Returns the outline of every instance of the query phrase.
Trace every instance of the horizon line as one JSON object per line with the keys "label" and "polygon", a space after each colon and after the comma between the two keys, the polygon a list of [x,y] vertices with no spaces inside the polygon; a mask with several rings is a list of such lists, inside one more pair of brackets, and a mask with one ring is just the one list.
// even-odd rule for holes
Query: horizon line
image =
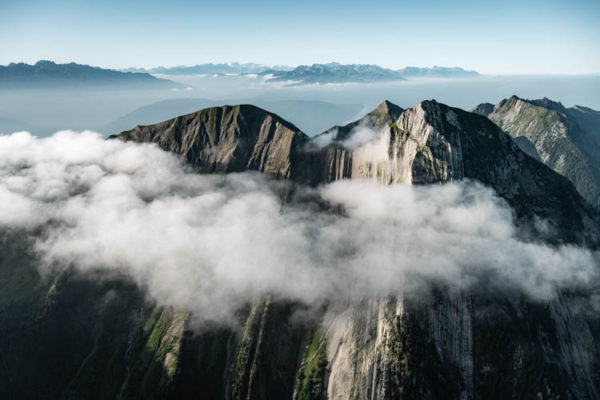
{"label": "horizon line", "polygon": [[338,64],[343,66],[354,65],[368,65],[396,71],[408,68],[419,68],[423,69],[442,68],[459,68],[467,72],[475,72],[481,76],[581,76],[600,75],[600,71],[578,72],[552,72],[540,73],[518,72],[482,72],[476,69],[454,65],[450,66],[437,64],[424,66],[414,65],[406,65],[402,67],[391,67],[373,63],[345,63],[337,61],[316,62],[300,64],[268,63],[253,61],[242,62],[238,61],[212,61],[190,64],[181,64],[145,66],[136,66],[118,67],[89,64],[84,62],[70,61],[60,61],[45,59],[42,58],[35,61],[11,61],[4,64],[0,64],[0,67],[7,67],[13,64],[23,64],[32,66],[43,61],[48,61],[58,65],[63,64],[75,64],[122,72],[128,69],[139,69],[143,70],[148,74],[151,69],[163,68],[167,69],[180,68],[188,68],[206,65],[231,65],[235,64],[242,65],[247,65],[251,64],[269,67],[280,66],[280,67],[297,68],[303,66]]}

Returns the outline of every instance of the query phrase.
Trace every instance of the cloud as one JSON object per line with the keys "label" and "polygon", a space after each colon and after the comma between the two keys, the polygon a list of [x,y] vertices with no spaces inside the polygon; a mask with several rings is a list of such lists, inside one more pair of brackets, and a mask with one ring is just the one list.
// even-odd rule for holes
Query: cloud
{"label": "cloud", "polygon": [[307,147],[309,150],[314,148],[321,149],[333,143],[340,145],[349,150],[354,150],[369,144],[374,141],[374,139],[380,136],[383,130],[375,130],[363,124],[359,124],[350,130],[343,140],[335,140],[338,133],[338,129],[337,127],[327,133],[322,134],[315,137],[308,143],[310,143]]}
{"label": "cloud", "polygon": [[254,298],[268,294],[281,298],[310,303],[392,294],[416,288],[415,282],[433,281],[459,288],[470,288],[484,281],[521,291],[537,299],[550,299],[559,288],[586,284],[595,278],[597,266],[593,252],[573,246],[554,246],[520,240],[511,209],[492,190],[474,182],[415,187],[403,185],[384,186],[362,181],[341,181],[317,188],[297,188],[285,205],[282,201],[293,183],[273,180],[259,174],[199,175],[190,170],[179,159],[153,145],[106,140],[92,132],[77,133],[65,131],[41,139],[24,132],[0,137],[0,227],[29,231],[35,238],[42,272],[57,266],[73,265],[81,271],[112,270],[127,275],[158,301],[192,311],[196,318],[226,321],[235,309]]}
{"label": "cloud", "polygon": [[353,150],[358,148],[371,141],[377,137],[381,132],[372,129],[366,126],[360,125],[352,129],[347,138],[343,142],[342,140],[342,145],[347,148]]}

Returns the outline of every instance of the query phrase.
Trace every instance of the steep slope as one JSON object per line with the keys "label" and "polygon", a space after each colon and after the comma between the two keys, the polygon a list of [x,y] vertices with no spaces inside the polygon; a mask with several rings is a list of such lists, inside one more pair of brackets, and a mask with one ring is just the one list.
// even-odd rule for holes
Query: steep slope
{"label": "steep slope", "polygon": [[[395,298],[369,301],[331,312],[325,316],[323,326],[328,327],[329,363],[328,399],[361,398],[533,398],[537,397],[597,398],[597,380],[593,378],[594,364],[580,354],[599,354],[591,335],[595,322],[587,322],[573,316],[562,298],[548,305],[533,303],[517,296],[491,292],[457,293],[444,287],[422,296],[419,301]],[[431,101],[426,101],[406,111],[374,141],[353,151],[344,151],[343,158],[347,161],[342,175],[336,171],[326,179],[344,177],[373,179],[384,183],[401,182],[417,184],[448,181],[468,178],[480,181],[492,187],[513,206],[521,224],[529,224],[538,216],[550,221],[556,229],[549,240],[598,245],[598,215],[577,193],[568,181],[521,152],[511,139],[487,119]]]}
{"label": "steep slope", "polygon": [[[241,321],[239,329],[206,326],[198,332],[187,329],[187,313],[163,308],[149,302],[137,288],[121,279],[91,280],[65,271],[47,282],[40,279],[24,240],[7,234],[0,256],[1,291],[0,326],[0,345],[0,396],[8,398],[155,398],[268,399],[415,399],[598,398],[599,318],[574,314],[564,293],[549,303],[533,301],[519,293],[507,293],[483,284],[468,293],[437,284],[415,297],[392,296],[384,298],[357,299],[349,304],[328,303],[316,309],[269,298],[257,299],[233,317]],[[353,150],[334,143],[316,151],[307,137],[277,116],[252,106],[217,107],[120,134],[119,139],[156,143],[166,150],[177,152],[201,171],[219,172],[257,170],[305,183],[318,184],[344,178],[369,179],[384,183],[426,184],[472,179],[490,186],[514,207],[518,223],[525,226],[540,218],[549,224],[545,239],[553,243],[586,244],[597,248],[600,235],[599,215],[580,196],[569,181],[523,153],[503,131],[485,117],[428,100],[402,112],[385,102],[363,124],[382,131],[377,137]]]}
{"label": "steep slope", "polygon": [[335,126],[325,131],[322,135],[334,135],[331,139],[332,141],[341,142],[347,139],[352,130],[360,126],[364,126],[376,130],[380,130],[386,127],[388,124],[393,122],[401,115],[404,110],[400,107],[386,100],[381,103],[372,111],[360,119],[342,126]]}
{"label": "steep slope", "polygon": [[473,111],[482,115],[486,116],[515,138],[525,137],[534,145],[542,161],[552,169],[571,180],[582,195],[591,203],[596,206],[600,206],[600,112],[578,106],[569,109],[557,102],[552,101],[546,98],[539,100],[526,100],[513,96],[493,106],[488,103],[477,106]]}
{"label": "steep slope", "polygon": [[163,149],[179,154],[201,172],[231,172],[249,170],[254,170],[288,178],[292,175],[292,157],[295,149],[307,141],[308,137],[291,124],[275,115],[252,105],[239,105],[208,108],[198,112],[178,117],[155,125],[140,126],[112,137],[127,141],[156,143]]}
{"label": "steep slope", "polygon": [[[595,214],[568,181],[524,154],[510,138],[486,118],[432,101],[424,101],[415,107],[405,111],[374,140],[354,150],[346,149],[334,143],[314,152],[307,151],[297,169],[303,176],[315,178],[325,182],[343,178],[373,179],[383,183],[393,183],[397,182],[421,184],[466,179],[474,179],[492,187],[514,207],[518,215],[531,218],[535,215],[548,219],[560,230],[560,237],[574,241],[593,242],[598,232],[595,220]],[[590,228],[590,234],[581,234]],[[374,123],[383,123],[384,119]]]}
{"label": "steep slope", "polygon": [[351,168],[351,139],[362,131],[367,131],[367,142],[372,137],[376,136],[399,117],[404,110],[386,99],[373,110],[360,119],[342,126],[337,125],[312,138],[296,156],[297,165],[295,178],[303,182],[317,184],[347,177]]}
{"label": "steep slope", "polygon": [[4,399],[64,398],[69,399],[93,398],[100,399],[157,397],[164,393],[176,370],[187,313],[174,311],[148,302],[143,292],[127,279],[106,276],[102,279],[80,275],[73,269],[65,266],[50,276],[41,276],[35,265],[38,261],[32,253],[26,238],[18,233],[5,231],[0,238],[0,383],[0,397]]}

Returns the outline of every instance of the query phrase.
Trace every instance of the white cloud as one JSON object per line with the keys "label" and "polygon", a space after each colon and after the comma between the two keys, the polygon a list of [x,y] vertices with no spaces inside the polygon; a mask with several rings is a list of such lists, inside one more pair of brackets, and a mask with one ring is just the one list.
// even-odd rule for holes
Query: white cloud
{"label": "white cloud", "polygon": [[[552,296],[557,288],[587,283],[595,276],[596,264],[592,251],[571,246],[556,247],[519,240],[510,208],[491,190],[473,182],[415,187],[400,185],[383,186],[367,182],[341,181],[315,189],[303,188],[301,200],[282,205],[280,194],[293,183],[271,180],[258,174],[196,175],[172,155],[152,145],[106,141],[93,132],[62,132],[40,140],[24,132],[0,137],[0,227],[30,230],[43,227],[45,231],[37,240],[41,269],[73,263],[82,272],[99,269],[116,270],[129,276],[158,301],[194,311],[196,318],[226,320],[241,304],[264,294],[311,303],[329,299],[387,295],[408,288],[412,276],[418,276],[462,288],[489,278],[498,285],[507,285],[541,300]],[[308,198],[343,208],[344,216],[321,209]]]}
{"label": "white cloud", "polygon": [[306,149],[310,149],[315,145],[317,149],[321,149],[335,142],[349,150],[355,150],[362,146],[366,147],[372,144],[375,145],[376,141],[373,140],[381,135],[384,130],[375,130],[363,124],[359,124],[350,130],[343,140],[335,140],[339,130],[337,127],[326,133],[317,136],[312,139]]}

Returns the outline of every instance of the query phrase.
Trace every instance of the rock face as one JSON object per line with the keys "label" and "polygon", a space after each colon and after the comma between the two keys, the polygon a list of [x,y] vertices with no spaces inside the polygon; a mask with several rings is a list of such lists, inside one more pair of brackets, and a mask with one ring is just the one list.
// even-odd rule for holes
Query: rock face
{"label": "rock face", "polygon": [[[596,207],[600,205],[600,135],[600,112],[579,106],[567,108],[560,103],[545,98],[540,100],[527,100],[512,96],[494,106],[488,103],[477,106],[473,111],[489,118],[522,144],[525,138],[534,145],[541,161],[557,172],[571,180],[583,197]],[[525,144],[523,150],[530,154],[532,149]]]}
{"label": "rock face", "polygon": [[[259,298],[239,313],[240,330],[210,326],[198,333],[186,330],[187,314],[149,304],[137,288],[116,279],[95,283],[72,276],[67,270],[49,283],[42,283],[20,238],[5,239],[0,265],[0,290],[0,343],[0,398],[113,398],[316,399],[592,399],[597,398],[600,382],[598,375],[600,324],[598,318],[577,316],[570,310],[567,293],[550,303],[534,303],[517,294],[484,289],[465,292],[437,285],[417,299],[396,296],[357,300],[349,304],[328,304],[309,313],[302,305]],[[270,113],[250,106],[214,108],[120,134],[119,139],[154,142],[181,155],[200,171],[225,172],[252,169],[305,183],[317,184],[345,178],[369,179],[384,183],[427,184],[472,178],[492,187],[513,206],[519,223],[526,224],[539,216],[554,226],[549,241],[599,247],[600,219],[568,180],[522,152],[512,139],[486,117],[439,104],[432,99],[405,111],[385,102],[361,122],[380,132],[378,136],[355,149],[343,146],[353,127],[340,138],[320,148],[299,131]],[[299,310],[310,316],[300,323],[295,316]]]}
{"label": "rock face", "polygon": [[121,139],[128,141],[157,143],[162,149],[179,154],[201,172],[235,172],[247,170],[254,170],[288,178],[292,176],[292,155],[296,148],[308,141],[308,137],[291,124],[273,114],[251,105],[236,105],[210,108],[194,113],[178,117],[155,125],[138,126],[117,136]]}
{"label": "rock face", "polygon": [[[395,299],[373,300],[365,304],[351,305],[330,315],[332,329],[327,337],[330,365],[327,398],[391,399],[395,398],[533,398],[539,395],[579,398],[597,398],[597,383],[592,378],[593,365],[588,359],[580,363],[580,355],[596,352],[588,324],[573,317],[561,300],[545,308],[521,300],[475,294],[462,294],[441,290],[432,294],[429,301],[417,303]],[[369,179],[385,183],[401,182],[414,184],[440,182],[470,178],[491,186],[514,207],[521,220],[525,221],[537,215],[551,221],[560,233],[553,239],[596,245],[598,217],[567,181],[524,154],[509,137],[485,118],[431,101],[426,101],[404,112],[373,141],[353,151],[343,150],[343,177]],[[497,338],[506,346],[500,352],[490,351]],[[533,375],[538,370],[533,386],[522,378]],[[582,336],[575,330],[562,328],[568,325],[581,327]],[[568,373],[574,378],[568,385],[561,377]],[[337,179],[340,171],[335,171],[326,178]],[[576,231],[590,234],[572,234]]]}
{"label": "rock face", "polygon": [[359,120],[350,123],[342,126],[334,126],[326,131],[321,135],[333,135],[332,142],[342,142],[347,139],[352,130],[360,126],[365,126],[377,130],[383,129],[389,124],[393,122],[401,115],[404,110],[398,106],[386,100],[385,100],[372,111]]}

